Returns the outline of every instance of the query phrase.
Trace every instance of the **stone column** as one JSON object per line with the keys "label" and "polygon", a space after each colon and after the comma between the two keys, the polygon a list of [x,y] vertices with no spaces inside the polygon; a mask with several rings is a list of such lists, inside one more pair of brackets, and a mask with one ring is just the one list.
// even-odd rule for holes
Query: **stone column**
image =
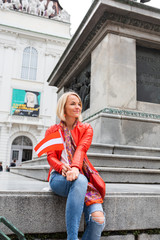
{"label": "stone column", "polygon": [[133,39],[109,33],[106,36],[93,51],[91,57],[91,95],[90,110],[90,114],[94,114],[99,111],[107,107],[121,108],[130,109],[136,109],[136,41]]}

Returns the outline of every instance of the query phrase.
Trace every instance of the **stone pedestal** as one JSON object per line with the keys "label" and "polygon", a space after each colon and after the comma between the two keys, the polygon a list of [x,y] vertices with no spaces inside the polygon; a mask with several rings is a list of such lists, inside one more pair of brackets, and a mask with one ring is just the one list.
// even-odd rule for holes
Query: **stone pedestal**
{"label": "stone pedestal", "polygon": [[118,108],[131,109],[136,109],[136,40],[128,38],[109,33],[104,38],[99,44],[93,51],[91,57],[91,104],[90,103],[91,110],[91,114],[99,111],[107,106],[110,106]]}
{"label": "stone pedestal", "polygon": [[[71,89],[75,90],[81,95],[82,86],[89,95],[89,107],[85,108],[83,114],[83,119],[91,124],[94,130],[94,137],[93,142],[100,143],[130,145],[152,147],[159,147],[160,143],[159,137],[160,131],[160,105],[159,97],[154,96],[154,89],[159,87],[160,71],[159,65],[160,61],[160,10],[149,7],[149,6],[128,0],[107,0],[101,1],[96,0],[93,3],[79,29],[72,39],[61,59],[49,79],[50,85],[57,85],[59,95],[64,91]],[[86,79],[86,72],[90,78]],[[150,93],[151,97],[146,96]],[[86,83],[86,90],[84,87]]]}

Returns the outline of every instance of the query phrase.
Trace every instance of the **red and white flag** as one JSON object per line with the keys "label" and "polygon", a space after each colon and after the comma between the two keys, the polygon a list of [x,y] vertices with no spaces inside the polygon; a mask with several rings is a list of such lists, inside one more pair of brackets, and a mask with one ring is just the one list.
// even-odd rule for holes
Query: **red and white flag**
{"label": "red and white flag", "polygon": [[58,131],[55,132],[47,136],[41,141],[38,143],[34,149],[38,156],[39,157],[43,154],[49,152],[47,151],[58,150],[63,150],[64,148],[64,142],[60,132]]}

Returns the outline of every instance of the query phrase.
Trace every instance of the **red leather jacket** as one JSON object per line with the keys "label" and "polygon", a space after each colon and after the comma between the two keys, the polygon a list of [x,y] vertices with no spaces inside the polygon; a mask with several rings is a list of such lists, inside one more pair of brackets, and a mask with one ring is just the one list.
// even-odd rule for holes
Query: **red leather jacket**
{"label": "red leather jacket", "polygon": [[[73,157],[71,167],[76,167],[81,170],[83,165],[83,161],[84,157],[86,158],[91,169],[96,171],[88,159],[86,153],[89,148],[91,144],[93,135],[93,130],[89,123],[84,123],[78,122],[78,123],[74,129],[70,131],[75,142],[77,147]],[[62,171],[63,164],[60,160],[62,151],[49,151],[47,154],[47,159],[50,166],[50,172],[49,170],[48,181],[49,179],[51,170],[53,169],[60,173],[61,175]],[[45,136],[46,136],[60,129],[63,137],[64,139],[64,134],[61,126],[58,124],[59,125],[54,125],[47,129],[46,132]]]}

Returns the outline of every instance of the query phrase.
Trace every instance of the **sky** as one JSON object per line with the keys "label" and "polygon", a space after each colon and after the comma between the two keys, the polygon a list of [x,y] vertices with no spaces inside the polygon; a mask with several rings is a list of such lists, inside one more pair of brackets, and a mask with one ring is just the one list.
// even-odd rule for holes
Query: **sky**
{"label": "sky", "polygon": [[[71,34],[73,35],[76,30],[80,24],[83,18],[87,12],[93,1],[91,0],[79,0],[81,1],[75,0],[59,0],[59,2],[64,9],[71,15]],[[152,0],[149,2],[144,4],[149,5],[158,8],[160,8],[160,0]],[[140,0],[138,0],[136,1],[140,2]]]}

